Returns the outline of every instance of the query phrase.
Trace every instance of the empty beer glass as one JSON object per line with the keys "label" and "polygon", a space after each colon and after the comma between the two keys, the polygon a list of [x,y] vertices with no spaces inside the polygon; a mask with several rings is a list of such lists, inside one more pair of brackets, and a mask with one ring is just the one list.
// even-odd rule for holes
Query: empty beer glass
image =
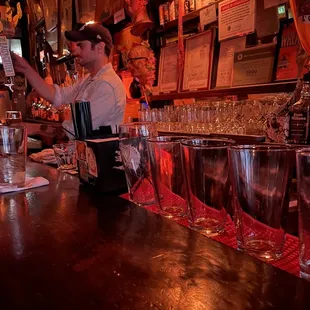
{"label": "empty beer glass", "polygon": [[188,215],[189,222],[191,228],[209,236],[218,234],[224,230],[227,217],[226,207],[228,202],[229,190],[229,176],[228,153],[228,147],[235,141],[216,139],[195,139],[182,141],[182,153],[183,167],[185,175],[187,193]]}
{"label": "empty beer glass", "polygon": [[299,253],[300,269],[300,273],[301,277],[310,280],[310,149],[303,149],[297,152],[297,181],[298,193],[299,215],[299,227],[300,249]]}
{"label": "empty beer glass", "polygon": [[185,197],[185,188],[184,175],[182,167],[181,150],[181,146],[180,142],[189,137],[171,136],[160,136],[162,137],[151,138],[147,141],[152,171],[153,182],[155,187],[155,192],[162,214],[166,217],[176,219],[185,216],[187,208]]}
{"label": "empty beer glass", "polygon": [[25,184],[26,166],[27,134],[26,132],[26,128],[22,126],[0,126],[0,180],[1,186],[7,186],[24,187]]}
{"label": "empty beer glass", "polygon": [[285,241],[285,227],[289,204],[289,192],[293,167],[295,163],[295,150],[286,146],[274,145],[254,145],[246,146],[232,146],[229,151],[230,157],[230,165],[233,191],[234,213],[237,237],[237,241],[238,249],[249,253],[262,259],[267,261],[279,258],[282,254]]}
{"label": "empty beer glass", "polygon": [[120,125],[119,129],[120,135],[120,151],[123,163],[130,199],[135,203],[139,205],[148,205],[156,203],[153,183],[151,177],[150,162],[147,147],[147,138],[156,136],[157,134],[155,123],[141,122],[136,123],[132,123]]}
{"label": "empty beer glass", "polygon": [[75,143],[74,141],[70,141],[67,143],[57,144],[53,145],[53,148],[57,164],[59,170],[74,170],[77,168],[76,153],[76,148]]}

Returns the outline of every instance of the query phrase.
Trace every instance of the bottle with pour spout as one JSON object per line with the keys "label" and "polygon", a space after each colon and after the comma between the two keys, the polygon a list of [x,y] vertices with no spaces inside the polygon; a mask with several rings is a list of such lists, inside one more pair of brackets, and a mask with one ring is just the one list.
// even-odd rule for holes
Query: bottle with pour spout
{"label": "bottle with pour spout", "polygon": [[310,127],[310,72],[304,74],[303,83],[300,100],[297,101],[291,108],[288,114],[289,128],[287,143],[292,144],[310,144],[309,125]]}

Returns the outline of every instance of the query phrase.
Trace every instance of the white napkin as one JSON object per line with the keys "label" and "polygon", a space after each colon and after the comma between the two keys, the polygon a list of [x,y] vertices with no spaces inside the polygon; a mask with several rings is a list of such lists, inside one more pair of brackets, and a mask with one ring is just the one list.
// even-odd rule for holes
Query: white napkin
{"label": "white napkin", "polygon": [[29,156],[33,161],[40,162],[48,164],[57,164],[56,158],[53,149],[45,149],[38,153],[34,153]]}
{"label": "white napkin", "polygon": [[19,188],[17,186],[11,185],[6,185],[0,184],[0,193],[4,193],[20,191],[27,190],[33,188],[49,185],[49,181],[46,179],[42,177],[26,177],[25,187]]}

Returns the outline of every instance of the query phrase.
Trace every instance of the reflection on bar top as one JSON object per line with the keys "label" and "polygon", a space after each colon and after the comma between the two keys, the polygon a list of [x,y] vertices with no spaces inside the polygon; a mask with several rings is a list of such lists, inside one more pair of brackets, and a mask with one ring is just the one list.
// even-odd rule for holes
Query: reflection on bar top
{"label": "reflection on bar top", "polygon": [[97,139],[91,139],[83,140],[86,142],[100,143],[102,142],[117,141],[119,140],[119,137],[115,137],[113,138]]}

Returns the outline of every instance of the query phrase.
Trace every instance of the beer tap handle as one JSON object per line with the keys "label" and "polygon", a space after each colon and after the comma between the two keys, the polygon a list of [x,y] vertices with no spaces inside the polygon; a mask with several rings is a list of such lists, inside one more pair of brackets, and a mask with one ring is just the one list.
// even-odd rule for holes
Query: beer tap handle
{"label": "beer tap handle", "polygon": [[5,83],[4,85],[9,88],[11,92],[15,91],[13,90],[14,82],[14,78],[13,77],[9,77],[8,79],[9,83]]}
{"label": "beer tap handle", "polygon": [[5,73],[5,74],[8,79],[9,83],[6,83],[5,86],[9,87],[9,88],[13,93],[13,89],[15,72],[10,52],[9,43],[6,37],[7,36],[0,36],[0,52]]}

